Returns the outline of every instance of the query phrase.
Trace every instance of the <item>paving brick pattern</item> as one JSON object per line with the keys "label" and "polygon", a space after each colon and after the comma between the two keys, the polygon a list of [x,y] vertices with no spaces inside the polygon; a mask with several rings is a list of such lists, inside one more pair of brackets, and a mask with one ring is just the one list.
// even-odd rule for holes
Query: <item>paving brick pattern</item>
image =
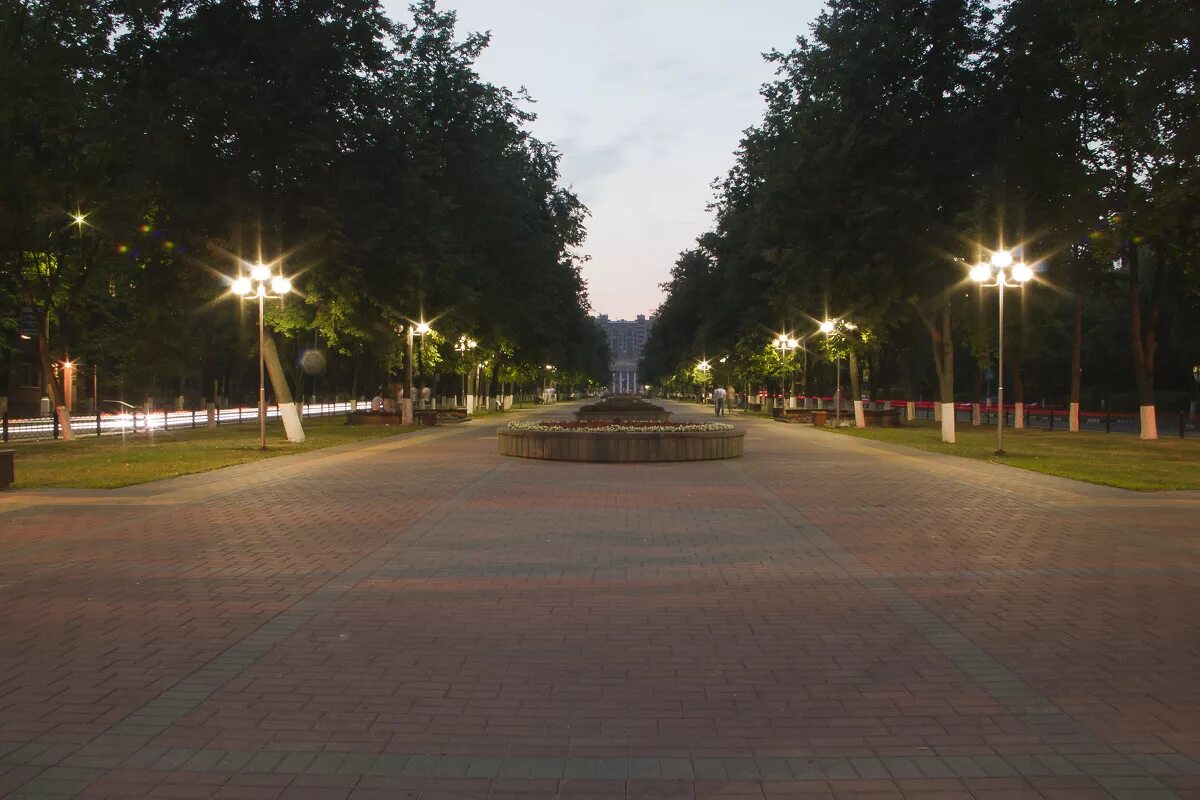
{"label": "paving brick pattern", "polygon": [[756,420],[734,419],[747,429],[746,458],[727,462],[639,465],[560,464],[498,457],[493,423],[478,422],[111,492],[18,493],[0,496],[0,797],[432,798],[1200,798],[1200,638],[1193,618],[1200,603],[1197,495],[1127,493]]}

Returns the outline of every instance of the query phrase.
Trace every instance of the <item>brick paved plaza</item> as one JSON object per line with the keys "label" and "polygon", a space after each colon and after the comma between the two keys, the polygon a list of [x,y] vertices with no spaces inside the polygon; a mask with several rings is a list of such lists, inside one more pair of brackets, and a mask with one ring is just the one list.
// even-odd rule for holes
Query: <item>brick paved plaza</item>
{"label": "brick paved plaza", "polygon": [[745,458],[736,461],[637,466],[562,464],[497,457],[494,422],[483,421],[116,491],[10,493],[0,498],[0,795],[16,797],[303,798],[1147,798],[1200,797],[1199,498],[1194,494],[1135,494],[866,442],[804,428],[733,418],[748,429]]}

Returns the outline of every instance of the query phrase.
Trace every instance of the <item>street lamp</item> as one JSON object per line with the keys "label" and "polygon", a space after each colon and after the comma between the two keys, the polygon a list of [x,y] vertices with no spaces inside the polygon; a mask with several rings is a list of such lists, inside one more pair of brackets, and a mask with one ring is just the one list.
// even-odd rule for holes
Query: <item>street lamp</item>
{"label": "street lamp", "polygon": [[[455,346],[455,350],[461,354],[463,358],[467,358],[477,346],[477,342],[469,338],[465,335],[461,335]],[[472,410],[471,405],[468,400],[469,384],[469,368],[463,370],[463,400],[467,413],[470,414]]]}
{"label": "street lamp", "polygon": [[[841,390],[840,381],[840,353],[835,356],[835,427],[840,427]],[[853,329],[857,326],[842,319],[827,319],[819,323],[818,332],[828,337],[835,333],[839,324],[843,325],[849,329]]]}
{"label": "street lamp", "polygon": [[244,300],[251,295],[257,298],[258,305],[259,361],[259,375],[260,379],[258,409],[260,436],[260,450],[267,450],[265,424],[266,416],[264,343],[264,307],[266,299],[282,299],[292,288],[290,280],[281,274],[274,274],[269,266],[257,262],[251,268],[249,276],[240,275],[232,282],[232,292]]}
{"label": "street lamp", "polygon": [[1012,254],[1004,249],[992,253],[988,261],[979,263],[971,267],[969,274],[971,279],[977,282],[981,288],[998,288],[999,298],[998,368],[997,373],[998,401],[997,428],[997,448],[994,455],[1004,456],[1003,444],[1004,408],[1004,289],[1020,287],[1034,276],[1030,267],[1022,261],[1014,262]]}
{"label": "street lamp", "polygon": [[68,414],[68,415],[73,411],[74,363],[67,358],[62,362],[63,382],[63,402]]}
{"label": "street lamp", "polygon": [[[794,365],[791,364],[790,359],[791,355],[800,345],[799,341],[794,338],[789,334],[782,334],[773,339],[772,346],[779,351],[789,373],[792,378],[792,393],[794,396]],[[789,397],[785,403],[785,407],[790,403],[792,398]]]}
{"label": "street lamp", "polygon": [[408,319],[405,326],[406,344],[404,370],[404,378],[403,397],[413,402],[413,407],[416,408],[416,399],[412,397],[413,380],[412,365],[413,339],[414,333],[422,336],[433,331],[431,326],[424,321],[416,322]]}

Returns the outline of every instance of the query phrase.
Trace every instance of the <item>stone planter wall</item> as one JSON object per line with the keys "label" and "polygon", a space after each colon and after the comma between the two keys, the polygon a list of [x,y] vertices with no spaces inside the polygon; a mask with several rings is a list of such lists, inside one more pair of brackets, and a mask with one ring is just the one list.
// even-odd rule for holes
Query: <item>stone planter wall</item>
{"label": "stone planter wall", "polygon": [[544,460],[590,462],[664,462],[710,460],[740,457],[743,453],[744,431],[623,432],[502,430],[498,432],[498,448],[501,455]]}
{"label": "stone planter wall", "polygon": [[607,411],[581,411],[574,412],[575,419],[580,422],[591,421],[653,422],[669,423],[672,413],[664,410]]}

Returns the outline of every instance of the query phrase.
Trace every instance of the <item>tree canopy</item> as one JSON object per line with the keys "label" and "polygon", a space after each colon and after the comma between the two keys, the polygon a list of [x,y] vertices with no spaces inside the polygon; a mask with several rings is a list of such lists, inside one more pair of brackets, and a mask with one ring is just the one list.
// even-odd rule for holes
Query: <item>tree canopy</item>
{"label": "tree canopy", "polygon": [[[761,89],[766,108],[762,120],[746,132],[729,173],[715,184],[716,225],[676,262],[641,371],[660,382],[685,373],[697,359],[719,353],[734,357],[730,375],[770,384],[753,364],[774,335],[789,333],[807,341],[817,388],[829,391],[830,357],[816,342],[819,321],[849,319],[871,336],[849,343],[851,357],[861,357],[870,391],[877,396],[979,399],[997,348],[993,290],[982,290],[967,279],[968,267],[1002,248],[1033,265],[1037,280],[1021,289],[1017,310],[1007,315],[1008,351],[1019,402],[1027,392],[1051,401],[1080,400],[1070,372],[1084,375],[1085,402],[1155,407],[1157,386],[1183,393],[1192,388],[1191,364],[1200,363],[1200,343],[1181,334],[1198,312],[1195,241],[1200,219],[1197,197],[1197,84],[1200,68],[1193,32],[1200,10],[1183,0],[1159,0],[1137,5],[1058,0],[1012,0],[998,4],[972,0],[832,0],[792,50],[768,53],[778,77]],[[1070,369],[1073,337],[1086,343]]]}
{"label": "tree canopy", "polygon": [[328,385],[385,381],[392,372],[398,332],[409,320],[431,321],[441,336],[439,361],[452,361],[457,335],[468,335],[508,371],[553,365],[580,383],[607,375],[607,344],[590,318],[581,267],[587,209],[560,180],[558,151],[530,134],[529,97],[481,79],[473,65],[488,44],[487,34],[458,34],[455,15],[426,0],[411,6],[411,22],[390,20],[375,0],[148,0],[16,0],[0,13],[0,280],[4,285],[5,351],[14,349],[16,320],[23,309],[36,311],[43,372],[65,355],[98,365],[104,379],[131,394],[173,395],[189,389],[238,397],[256,384],[251,318],[228,293],[231,278],[259,260],[291,277],[298,293],[282,304],[272,303],[268,320],[289,359],[315,347],[329,355]]}

